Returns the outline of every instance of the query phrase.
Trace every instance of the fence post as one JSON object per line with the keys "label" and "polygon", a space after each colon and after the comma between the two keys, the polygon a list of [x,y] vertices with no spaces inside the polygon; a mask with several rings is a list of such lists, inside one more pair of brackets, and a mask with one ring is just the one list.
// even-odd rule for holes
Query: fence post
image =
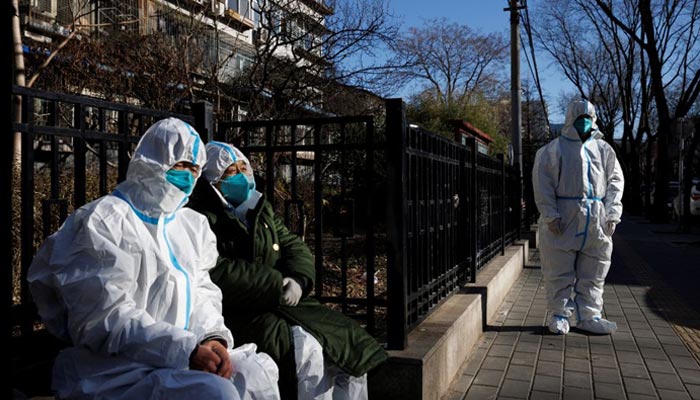
{"label": "fence post", "polygon": [[[0,224],[2,228],[2,240],[4,244],[1,250],[0,263],[5,266],[2,276],[2,287],[5,292],[4,299],[5,318],[3,318],[3,338],[5,353],[12,347],[12,333],[14,320],[12,316],[13,300],[13,253],[18,244],[12,232],[13,226],[13,212],[21,206],[13,199],[14,185],[18,184],[17,179],[14,175],[15,162],[14,157],[14,143],[15,137],[18,133],[13,130],[13,122],[21,122],[12,120],[10,116],[14,114],[16,103],[15,103],[10,114],[4,114],[3,127],[5,132],[2,147],[5,148],[0,159],[4,160],[3,165],[0,169],[1,179],[3,183],[4,201],[1,202],[7,205],[1,211]],[[12,68],[7,68],[5,77],[10,80],[5,85],[12,91],[13,73]],[[12,385],[5,385],[2,394],[2,398],[12,398]],[[9,41],[11,34],[10,24],[5,22],[5,42]],[[16,353],[11,352],[11,357]]]}
{"label": "fence post", "polygon": [[128,117],[125,111],[120,110],[118,113],[118,132],[122,137],[118,144],[118,173],[117,182],[119,183],[125,180],[130,160],[130,156],[129,154],[131,147],[129,144],[129,136]]}
{"label": "fence post", "polygon": [[21,333],[28,336],[33,333],[34,318],[37,314],[33,310],[34,305],[29,290],[26,278],[30,263],[34,255],[33,238],[35,226],[34,219],[34,201],[35,197],[34,186],[35,182],[34,177],[34,121],[35,117],[34,98],[25,95],[22,100],[22,122],[28,124],[28,131],[23,133],[21,139],[21,213],[21,284],[21,298],[22,302]]}
{"label": "fence post", "polygon": [[83,104],[74,103],[74,128],[80,130],[81,136],[73,138],[74,175],[74,209],[77,209],[86,203],[86,143],[84,138],[85,124],[85,109]]}
{"label": "fence post", "polygon": [[522,164],[516,164],[515,172],[517,181],[516,190],[516,197],[515,202],[517,203],[517,207],[516,218],[517,218],[516,225],[517,238],[518,240],[522,239],[522,219],[523,209],[522,205],[523,199],[523,183],[524,179],[522,173]]}
{"label": "fence post", "polygon": [[477,143],[475,138],[471,137],[466,139],[466,146],[470,149],[472,165],[471,172],[471,186],[469,189],[470,205],[470,221],[471,225],[468,245],[472,262],[470,269],[470,282],[476,282],[476,273],[478,266],[478,243],[479,221],[479,206],[480,200],[479,198],[477,176],[478,178],[477,163]]}
{"label": "fence post", "polygon": [[500,203],[501,215],[501,255],[505,255],[506,217],[507,219],[506,206],[506,176],[505,159],[503,153],[496,155],[500,165],[501,181],[501,199]]}
{"label": "fence post", "polygon": [[406,233],[405,225],[406,215],[405,203],[406,195],[406,121],[405,106],[402,99],[386,99],[386,127],[388,170],[388,187],[391,200],[387,202],[388,264],[388,309],[387,342],[389,349],[404,349],[407,345],[407,318]]}
{"label": "fence post", "polygon": [[210,102],[203,100],[197,101],[192,104],[192,112],[194,119],[194,128],[199,134],[203,142],[207,143],[214,140],[214,127],[213,106]]}
{"label": "fence post", "polygon": [[467,261],[471,256],[471,250],[468,244],[471,236],[470,214],[471,216],[470,199],[471,195],[470,176],[471,166],[469,158],[469,151],[465,146],[460,149],[460,164],[459,177],[460,181],[459,188],[459,207],[457,208],[459,213],[459,220],[458,224],[459,230],[457,242],[458,261],[464,267],[460,274],[460,286],[469,283],[471,266]]}

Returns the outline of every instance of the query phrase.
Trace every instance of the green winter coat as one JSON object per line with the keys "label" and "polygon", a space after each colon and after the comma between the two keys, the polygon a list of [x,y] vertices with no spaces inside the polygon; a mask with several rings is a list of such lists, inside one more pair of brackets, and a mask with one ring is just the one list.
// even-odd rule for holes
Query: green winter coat
{"label": "green winter coat", "polygon": [[[188,205],[206,216],[216,237],[219,256],[217,264],[210,272],[211,278],[223,291],[223,315],[238,344],[250,342],[256,343],[259,350],[269,354],[277,363],[280,368],[280,389],[284,399],[296,398],[296,370],[290,325],[299,325],[315,337],[323,347],[325,358],[353,376],[361,376],[386,360],[388,356],[384,348],[354,320],[321,304],[308,296],[314,285],[315,273],[313,257],[307,245],[297,236],[289,232],[265,198],[261,198],[256,207],[248,211],[247,218],[250,223],[250,229],[240,220],[227,212],[214,188],[203,179],[199,179]],[[291,277],[300,282],[303,292],[302,298],[295,308],[280,305],[283,277]]]}

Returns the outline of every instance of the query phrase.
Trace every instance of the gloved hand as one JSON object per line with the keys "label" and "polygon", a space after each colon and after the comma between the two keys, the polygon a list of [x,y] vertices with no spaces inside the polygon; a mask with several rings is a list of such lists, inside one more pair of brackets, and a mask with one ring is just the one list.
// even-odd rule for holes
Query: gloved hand
{"label": "gloved hand", "polygon": [[302,293],[302,289],[298,282],[294,278],[285,277],[283,280],[282,294],[281,295],[280,302],[284,305],[293,307],[297,305],[301,297]]}
{"label": "gloved hand", "polygon": [[562,233],[561,220],[562,219],[558,218],[548,223],[548,227],[550,231],[556,235],[561,235]]}
{"label": "gloved hand", "polygon": [[615,222],[607,221],[603,227],[604,234],[610,237],[614,234],[616,226],[616,224]]}

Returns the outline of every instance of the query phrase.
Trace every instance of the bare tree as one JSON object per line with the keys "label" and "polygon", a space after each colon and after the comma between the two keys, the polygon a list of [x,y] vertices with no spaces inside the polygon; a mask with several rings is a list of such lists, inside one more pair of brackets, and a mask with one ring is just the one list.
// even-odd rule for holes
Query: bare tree
{"label": "bare tree", "polygon": [[[700,94],[700,47],[698,43],[700,36],[700,5],[698,0],[659,1],[641,0],[636,2],[640,17],[640,27],[632,26],[621,17],[619,2],[596,0],[596,4],[612,22],[637,43],[644,53],[650,78],[651,97],[654,102],[658,126],[656,136],[655,187],[654,212],[653,216],[655,220],[664,220],[666,215],[665,207],[671,168],[668,152],[669,137],[674,120],[686,116]],[[669,98],[670,91],[677,88],[677,99]]]}
{"label": "bare tree", "polygon": [[504,93],[505,81],[501,75],[507,55],[507,43],[500,33],[483,34],[465,25],[451,22],[443,18],[426,21],[421,27],[412,27],[396,37],[391,48],[391,63],[394,67],[389,75],[396,86],[417,88],[409,100],[408,114],[412,121],[427,129],[453,138],[452,120],[466,120],[495,139],[490,149],[503,152],[508,142],[501,133],[501,101]]}
{"label": "bare tree", "polygon": [[497,92],[500,81],[499,72],[507,55],[507,44],[502,35],[494,33],[484,34],[473,30],[468,26],[449,22],[444,18],[426,21],[422,28],[411,27],[406,34],[400,36],[393,47],[395,58],[394,64],[404,66],[395,72],[394,77],[403,83],[416,83],[430,89],[440,104],[448,107],[454,104],[468,104],[471,94],[479,92],[490,94]]}
{"label": "bare tree", "polygon": [[246,72],[231,84],[238,98],[247,102],[248,118],[273,117],[285,117],[307,113],[319,113],[323,106],[323,99],[328,97],[333,90],[344,90],[343,85],[369,88],[384,76],[383,72],[390,68],[383,62],[366,62],[374,52],[394,36],[396,28],[387,10],[386,0],[368,0],[360,8],[353,0],[338,0],[328,3],[318,3],[317,8],[310,12],[306,2],[295,0],[271,1],[263,0],[254,5],[253,10],[258,26],[254,36],[254,55]]}
{"label": "bare tree", "polygon": [[195,71],[206,77],[205,60],[207,48],[201,45],[213,29],[202,21],[204,14],[195,12],[181,13],[179,8],[159,7],[152,9],[134,10],[135,18],[125,21],[89,23],[84,21],[94,19],[95,8],[88,5],[75,15],[71,24],[65,27],[68,34],[61,42],[44,45],[40,43],[29,44],[36,50],[28,56],[28,68],[32,73],[31,82],[45,89],[82,93],[86,91],[110,100],[137,101],[143,106],[165,110],[176,110],[183,100],[193,101],[198,94],[194,80]]}
{"label": "bare tree", "polygon": [[[616,148],[627,177],[628,188],[639,187],[641,180],[639,150],[646,133],[649,99],[649,85],[643,58],[636,43],[610,21],[596,5],[582,0],[566,1],[555,0],[540,7],[534,31],[540,47],[548,52],[565,75],[576,88],[580,96],[589,99],[596,104],[599,115],[601,130],[607,135],[606,139]],[[621,3],[621,17],[629,26],[640,27],[640,15],[630,0],[625,0]],[[625,202],[634,210],[639,210],[641,199],[631,190],[627,190]],[[612,136],[622,131],[622,146],[618,147]]]}

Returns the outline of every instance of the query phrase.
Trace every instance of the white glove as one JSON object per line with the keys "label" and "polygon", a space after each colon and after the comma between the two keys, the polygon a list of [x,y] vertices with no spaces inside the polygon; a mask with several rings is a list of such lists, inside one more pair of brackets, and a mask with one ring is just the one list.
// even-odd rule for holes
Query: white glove
{"label": "white glove", "polygon": [[604,233],[609,237],[610,237],[614,234],[616,226],[616,223],[614,222],[609,221],[607,222],[606,222],[603,228]]}
{"label": "white glove", "polygon": [[558,236],[562,234],[561,221],[560,217],[548,223],[548,227],[551,232]]}
{"label": "white glove", "polygon": [[283,285],[282,289],[283,291],[281,295],[280,302],[284,305],[293,307],[297,305],[301,297],[302,293],[302,289],[298,282],[294,278],[285,277],[283,280]]}

